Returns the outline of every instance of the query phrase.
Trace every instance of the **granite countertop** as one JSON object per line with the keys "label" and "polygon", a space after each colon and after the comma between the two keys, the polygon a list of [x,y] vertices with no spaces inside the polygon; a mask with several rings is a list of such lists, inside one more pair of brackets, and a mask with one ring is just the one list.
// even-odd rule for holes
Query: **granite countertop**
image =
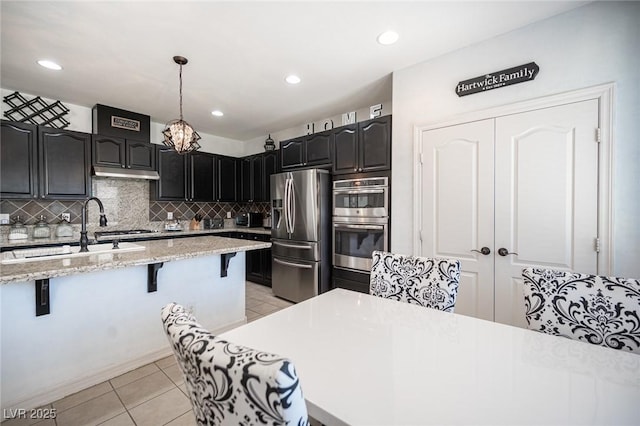
{"label": "granite countertop", "polygon": [[[168,238],[135,242],[136,245],[144,246],[146,250],[116,253],[104,253],[61,259],[44,260],[13,264],[5,264],[1,266],[0,275],[0,283],[21,282],[64,276],[95,271],[143,265],[160,262],[166,262],[202,256],[261,249],[272,247],[270,242],[265,242],[219,237],[212,235],[187,238]],[[223,229],[216,232],[230,231],[230,229]],[[204,231],[189,231],[195,233],[201,233]]]}
{"label": "granite countertop", "polygon": [[[116,236],[102,237],[96,240],[99,242],[109,241],[116,239],[123,241],[134,239],[162,239],[189,236],[198,236],[213,235],[224,232],[243,232],[270,235],[272,230],[260,227],[256,228],[240,227],[233,227],[231,228],[224,228],[200,230],[164,231],[160,231],[143,234],[136,234],[125,236]],[[8,240],[5,235],[0,242],[0,246],[4,248],[17,248],[31,246],[65,244],[78,245],[80,237],[74,233],[74,237],[66,237],[58,238],[58,237],[35,239],[31,237],[21,240]],[[90,240],[95,240],[94,231],[100,232],[100,227],[88,233]],[[101,228],[107,230],[113,230],[108,228]]]}

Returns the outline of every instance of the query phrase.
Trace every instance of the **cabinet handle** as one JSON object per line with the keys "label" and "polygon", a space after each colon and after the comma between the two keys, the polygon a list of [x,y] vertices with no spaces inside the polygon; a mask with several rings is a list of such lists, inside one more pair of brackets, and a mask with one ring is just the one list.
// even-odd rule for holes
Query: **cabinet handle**
{"label": "cabinet handle", "polygon": [[45,195],[41,195],[41,198],[44,199],[45,197]]}
{"label": "cabinet handle", "polygon": [[123,165],[121,165],[122,168],[126,168],[125,167],[124,163]]}
{"label": "cabinet handle", "polygon": [[131,165],[128,165],[127,168],[131,168]]}
{"label": "cabinet handle", "polygon": [[359,170],[356,168],[354,168],[354,172],[357,172]]}

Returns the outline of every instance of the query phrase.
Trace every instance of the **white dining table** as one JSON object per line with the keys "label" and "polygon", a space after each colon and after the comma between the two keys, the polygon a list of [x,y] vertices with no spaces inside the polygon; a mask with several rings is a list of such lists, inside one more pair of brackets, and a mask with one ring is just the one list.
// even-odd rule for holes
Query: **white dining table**
{"label": "white dining table", "polygon": [[557,425],[590,424],[611,425],[640,425],[640,355],[625,352],[456,314],[448,313],[341,289],[335,289],[220,335],[234,343],[285,356],[294,361],[310,416],[327,425]]}

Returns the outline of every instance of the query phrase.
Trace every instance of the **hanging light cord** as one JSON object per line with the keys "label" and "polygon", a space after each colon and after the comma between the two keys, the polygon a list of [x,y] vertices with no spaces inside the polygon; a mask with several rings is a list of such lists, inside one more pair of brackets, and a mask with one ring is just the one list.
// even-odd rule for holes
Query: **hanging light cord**
{"label": "hanging light cord", "polygon": [[180,104],[180,121],[183,121],[183,110],[182,103],[183,105],[182,90],[182,64],[180,64],[179,73],[179,82]]}

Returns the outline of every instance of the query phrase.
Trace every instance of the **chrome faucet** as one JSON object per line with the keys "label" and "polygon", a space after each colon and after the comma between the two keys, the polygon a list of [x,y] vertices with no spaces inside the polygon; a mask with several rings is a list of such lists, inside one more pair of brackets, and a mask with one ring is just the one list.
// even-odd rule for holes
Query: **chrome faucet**
{"label": "chrome faucet", "polygon": [[100,217],[99,222],[101,227],[107,226],[107,220],[102,202],[96,197],[91,197],[86,200],[83,205],[82,212],[82,223],[80,243],[80,252],[88,252],[88,240],[86,228],[87,210],[87,205],[89,201],[94,200],[98,203],[100,211]]}

